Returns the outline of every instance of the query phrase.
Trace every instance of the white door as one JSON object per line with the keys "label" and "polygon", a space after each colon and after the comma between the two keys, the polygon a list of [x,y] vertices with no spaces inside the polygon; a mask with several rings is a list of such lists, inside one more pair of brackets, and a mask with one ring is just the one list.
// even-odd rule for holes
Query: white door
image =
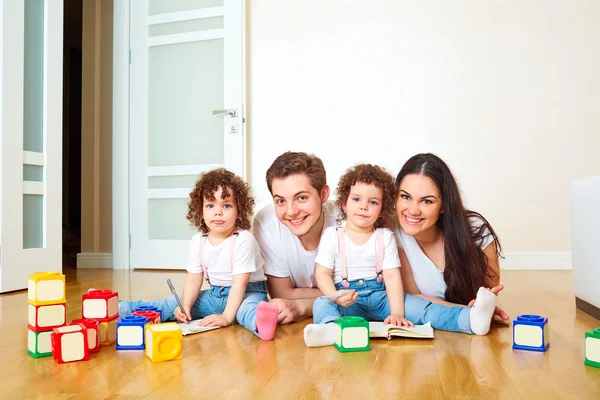
{"label": "white door", "polygon": [[1,0],[0,5],[1,23],[0,106],[1,146],[0,243],[1,247],[0,282],[0,293],[27,288],[27,275],[39,271],[62,271],[62,65],[63,43],[63,2],[53,0]]}
{"label": "white door", "polygon": [[224,166],[244,178],[245,172],[245,139],[243,119],[244,79],[244,15],[243,0],[131,0],[130,31],[131,55],[130,78],[130,198],[131,268],[182,269],[186,267],[189,241],[194,232],[186,219],[189,194],[200,172]]}

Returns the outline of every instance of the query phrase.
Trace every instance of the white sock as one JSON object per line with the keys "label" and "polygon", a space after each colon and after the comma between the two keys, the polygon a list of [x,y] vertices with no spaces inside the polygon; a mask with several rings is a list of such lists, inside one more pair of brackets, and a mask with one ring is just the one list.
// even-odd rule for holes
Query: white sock
{"label": "white sock", "polygon": [[304,338],[305,342],[308,347],[313,347],[330,346],[334,344],[335,338],[335,324],[331,323],[326,324],[310,324],[305,327],[304,332]]}
{"label": "white sock", "polygon": [[471,330],[478,335],[486,335],[489,331],[492,317],[496,306],[497,296],[483,287],[479,288],[474,306],[471,308],[470,317]]}

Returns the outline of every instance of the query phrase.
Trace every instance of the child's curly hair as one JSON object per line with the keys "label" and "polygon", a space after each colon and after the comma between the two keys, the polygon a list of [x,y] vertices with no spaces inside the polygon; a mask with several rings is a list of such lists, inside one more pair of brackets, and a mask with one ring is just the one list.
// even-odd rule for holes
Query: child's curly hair
{"label": "child's curly hair", "polygon": [[347,218],[347,214],[344,208],[346,205],[350,192],[352,186],[359,182],[367,184],[372,184],[382,190],[383,193],[381,213],[375,224],[375,228],[387,227],[391,227],[391,221],[395,213],[395,208],[396,190],[393,177],[382,168],[376,165],[368,164],[362,164],[349,168],[341,178],[336,189],[337,198],[336,205],[340,211],[341,217],[336,221],[341,222]]}
{"label": "child's curly hair", "polygon": [[237,228],[247,230],[251,225],[250,220],[255,202],[251,194],[249,185],[233,173],[223,168],[219,168],[202,174],[196,183],[194,188],[190,194],[190,202],[188,208],[187,218],[193,226],[204,233],[208,233],[209,229],[203,218],[203,207],[205,198],[212,201],[215,200],[215,192],[221,187],[223,188],[222,197],[224,199],[230,196],[232,191],[238,214],[235,224]]}

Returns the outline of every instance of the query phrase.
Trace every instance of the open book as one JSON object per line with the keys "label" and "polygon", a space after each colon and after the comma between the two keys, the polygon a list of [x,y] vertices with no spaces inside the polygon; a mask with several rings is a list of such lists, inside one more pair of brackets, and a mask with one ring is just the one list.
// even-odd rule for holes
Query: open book
{"label": "open book", "polygon": [[413,327],[402,327],[388,324],[388,326],[382,322],[369,322],[370,338],[386,338],[390,341],[394,336],[412,338],[434,338],[434,330],[429,322],[423,325],[416,325]]}
{"label": "open book", "polygon": [[199,326],[198,323],[202,320],[200,319],[190,321],[186,324],[187,323],[178,323],[178,325],[182,330],[182,335],[189,335],[208,331],[220,328],[220,326]]}

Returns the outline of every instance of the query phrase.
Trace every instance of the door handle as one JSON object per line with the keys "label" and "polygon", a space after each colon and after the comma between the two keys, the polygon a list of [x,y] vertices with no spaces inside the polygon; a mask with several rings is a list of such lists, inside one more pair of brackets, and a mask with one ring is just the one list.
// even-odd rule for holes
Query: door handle
{"label": "door handle", "polygon": [[231,117],[237,117],[237,109],[233,108],[232,109],[218,110],[213,110],[212,113],[214,115],[224,114],[228,114]]}

